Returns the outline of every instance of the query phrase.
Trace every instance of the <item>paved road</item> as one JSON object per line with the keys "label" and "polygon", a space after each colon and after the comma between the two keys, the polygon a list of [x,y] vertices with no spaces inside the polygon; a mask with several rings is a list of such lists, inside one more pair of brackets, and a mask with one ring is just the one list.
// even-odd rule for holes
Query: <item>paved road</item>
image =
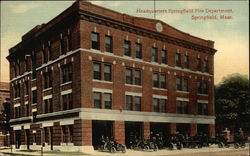
{"label": "paved road", "polygon": [[[166,149],[165,150],[161,150],[154,152],[150,152],[130,150],[128,149],[126,153],[124,154],[120,153],[110,154],[112,153],[93,151],[87,152],[85,153],[89,155],[74,155],[77,156],[250,156],[248,145],[246,148],[242,149],[234,149],[233,147],[227,148],[219,148],[214,146],[214,147],[205,148],[199,149],[190,149],[176,150],[176,149],[171,151]],[[12,152],[15,153],[27,155],[33,155],[39,156],[41,155],[40,152],[33,152],[16,151]],[[69,155],[65,153],[66,154],[60,153],[62,154],[51,154],[45,153],[44,156],[65,156]],[[1,152],[5,152],[8,153],[10,152],[9,148],[8,150],[0,150],[0,156],[1,156]]]}
{"label": "paved road", "polygon": [[250,156],[249,151],[245,149],[243,150],[228,151],[214,152],[208,152],[196,153],[192,153],[186,154],[188,153],[183,154],[171,155],[169,156]]}

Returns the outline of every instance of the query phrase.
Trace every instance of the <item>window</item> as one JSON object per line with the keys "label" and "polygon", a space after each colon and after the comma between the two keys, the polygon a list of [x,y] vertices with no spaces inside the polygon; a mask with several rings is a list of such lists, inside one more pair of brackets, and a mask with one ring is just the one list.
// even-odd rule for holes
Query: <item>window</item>
{"label": "window", "polygon": [[21,107],[19,106],[17,107],[15,107],[15,116],[16,118],[20,118],[21,116]]}
{"label": "window", "polygon": [[53,112],[53,109],[52,98],[44,100],[44,113],[49,113]]}
{"label": "window", "polygon": [[204,72],[208,72],[207,73],[209,72],[208,65],[208,60],[204,60]]}
{"label": "window", "polygon": [[166,112],[166,108],[167,100],[165,99],[160,99],[161,111],[161,112],[165,113]]}
{"label": "window", "polygon": [[182,89],[181,79],[182,78],[178,77],[176,79],[176,90],[181,91]]}
{"label": "window", "polygon": [[72,65],[70,62],[69,64],[63,65],[61,69],[62,71],[62,83],[64,83],[72,81]]}
{"label": "window", "polygon": [[132,103],[132,96],[130,95],[126,95],[126,110],[133,110]]}
{"label": "window", "polygon": [[205,81],[203,83],[203,92],[204,94],[208,94],[208,83],[209,82]]}
{"label": "window", "polygon": [[25,105],[26,109],[25,107],[26,111],[26,116],[29,116],[29,104],[27,104]]}
{"label": "window", "polygon": [[132,84],[132,69],[128,68],[126,68],[125,74],[126,80],[126,84]]}
{"label": "window", "polygon": [[184,78],[183,81],[183,91],[186,91],[187,93],[188,89],[188,79]]}
{"label": "window", "polygon": [[32,79],[36,79],[36,54],[35,54],[33,55],[32,56]]}
{"label": "window", "polygon": [[43,55],[43,63],[47,63],[48,61],[48,55],[47,57],[48,53],[47,55],[47,49],[43,49],[42,51]]}
{"label": "window", "polygon": [[141,97],[137,96],[134,97],[135,107],[135,111],[141,111]]}
{"label": "window", "polygon": [[25,85],[24,89],[25,87],[25,95],[28,95],[29,93],[29,86],[28,82],[30,81],[25,81],[24,85]]}
{"label": "window", "polygon": [[198,58],[197,57],[196,62],[197,71],[201,71],[201,60],[202,59]]}
{"label": "window", "polygon": [[94,62],[93,65],[93,78],[97,80],[101,80],[101,64],[99,63]]}
{"label": "window", "polygon": [[141,59],[142,57],[142,45],[140,43],[136,43],[136,58]]}
{"label": "window", "polygon": [[69,51],[69,37],[68,36],[64,36],[60,41],[60,46],[61,44],[60,51],[61,49],[61,54],[67,54],[65,53]]}
{"label": "window", "polygon": [[163,64],[167,64],[167,54],[166,50],[162,50],[161,53],[161,61]]}
{"label": "window", "polygon": [[207,105],[209,104],[205,103],[197,103],[198,109],[198,114],[201,115],[207,115],[208,113],[208,106]]}
{"label": "window", "polygon": [[69,126],[69,142],[73,142],[73,125],[69,125],[68,128]]}
{"label": "window", "polygon": [[37,142],[37,138],[36,133],[33,133],[33,143],[36,143]]}
{"label": "window", "polygon": [[106,34],[105,39],[105,51],[108,52],[112,53],[112,37],[111,36],[107,36]]}
{"label": "window", "polygon": [[101,108],[101,93],[99,92],[94,92],[94,108]]}
{"label": "window", "polygon": [[48,143],[49,141],[49,132],[48,127],[44,127],[44,134],[45,142]]}
{"label": "window", "polygon": [[186,101],[181,101],[177,100],[176,103],[176,108],[178,109],[175,111],[179,114],[188,114],[188,102]]}
{"label": "window", "polygon": [[141,85],[141,70],[139,69],[126,68],[125,71],[125,83],[128,84]]}
{"label": "window", "polygon": [[111,76],[112,78],[111,74],[111,70],[112,72],[111,67],[111,66],[112,65],[104,64],[104,80],[107,81],[112,81]]}
{"label": "window", "polygon": [[[43,63],[46,63],[51,60],[52,54],[51,46],[49,40],[45,45],[44,49],[43,50]],[[32,61],[33,63],[33,60]]]}
{"label": "window", "polygon": [[50,69],[48,72],[44,73],[44,89],[52,87],[52,72]]}
{"label": "window", "polygon": [[97,62],[94,62],[93,65],[93,79],[97,80],[112,81],[112,65],[110,64],[105,64]]}
{"label": "window", "polygon": [[91,35],[92,45],[92,49],[100,50],[99,49],[99,34],[94,32],[92,32]]}
{"label": "window", "polygon": [[164,74],[160,74],[160,88],[166,89],[166,75]]}
{"label": "window", "polygon": [[32,104],[38,103],[37,102],[37,90],[33,90],[32,93]]}
{"label": "window", "polygon": [[126,40],[124,40],[124,55],[127,56],[131,56],[131,46],[130,41]]}
{"label": "window", "polygon": [[152,46],[151,53],[151,61],[154,62],[158,62],[157,48],[153,47]]}
{"label": "window", "polygon": [[135,84],[136,85],[141,85],[141,70],[136,69],[135,71],[134,69],[134,76],[135,82],[134,80]]}
{"label": "window", "polygon": [[188,55],[184,55],[184,68],[189,68],[189,56]]}
{"label": "window", "polygon": [[73,108],[73,104],[72,93],[68,94],[62,95],[63,105],[63,110],[73,109],[71,108]]}
{"label": "window", "polygon": [[112,94],[108,93],[104,93],[104,103],[105,109],[111,109],[112,105]]}
{"label": "window", "polygon": [[158,73],[153,73],[152,80],[153,78],[153,87],[159,88],[157,87],[159,87],[158,78]]}
{"label": "window", "polygon": [[179,91],[183,91],[188,92],[188,79],[187,78],[177,77],[176,78],[176,90]]}
{"label": "window", "polygon": [[159,112],[159,99],[155,98],[153,98],[153,111],[155,112]]}
{"label": "window", "polygon": [[181,57],[180,53],[176,53],[175,58],[175,66],[181,67]]}
{"label": "window", "polygon": [[66,126],[62,126],[62,140],[63,142],[67,142],[67,137]]}
{"label": "window", "polygon": [[14,97],[16,98],[20,97],[20,84],[16,84],[13,89],[14,89]]}
{"label": "window", "polygon": [[197,93],[202,94],[202,90],[201,81],[199,80],[197,80]]}

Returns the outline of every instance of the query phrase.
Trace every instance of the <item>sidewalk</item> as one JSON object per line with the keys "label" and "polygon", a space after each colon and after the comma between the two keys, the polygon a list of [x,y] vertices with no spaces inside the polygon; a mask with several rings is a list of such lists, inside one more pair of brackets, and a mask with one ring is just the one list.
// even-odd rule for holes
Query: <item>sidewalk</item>
{"label": "sidewalk", "polygon": [[[117,153],[113,154],[106,152],[92,151],[87,153],[75,152],[66,152],[48,151],[44,151],[43,156],[69,156],[79,156],[102,155],[122,156],[143,156],[147,155],[154,156],[162,156],[167,155],[165,156],[176,155],[184,155],[182,156],[193,154],[198,155],[202,155],[206,153],[206,155],[210,153],[221,152],[219,153],[234,151],[240,151],[245,156],[249,155],[249,147],[247,143],[247,146],[244,148],[235,149],[234,147],[226,148],[219,148],[215,145],[209,146],[211,147],[206,147],[199,149],[189,149],[185,148],[181,150],[177,150],[175,149],[171,151],[172,150],[165,149],[152,152],[139,151],[133,150],[128,149],[126,153]],[[36,156],[41,155],[41,151],[34,151],[16,150],[12,150],[12,153],[15,154],[21,155],[25,155],[30,156],[28,155]],[[0,156],[1,156],[1,153],[11,153],[11,149],[0,149]]]}

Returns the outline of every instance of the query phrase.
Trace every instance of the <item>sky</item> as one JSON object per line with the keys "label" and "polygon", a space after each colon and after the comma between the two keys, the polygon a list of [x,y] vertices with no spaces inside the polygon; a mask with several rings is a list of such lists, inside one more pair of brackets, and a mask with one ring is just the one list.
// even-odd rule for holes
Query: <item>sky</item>
{"label": "sky", "polygon": [[[156,10],[167,10],[163,13],[157,13],[156,18],[182,31],[207,40],[213,40],[215,43],[215,48],[217,51],[214,58],[215,84],[221,83],[222,78],[233,73],[238,73],[249,76],[249,1],[156,1]],[[71,5],[74,1],[1,1],[1,49],[0,53],[1,59],[0,65],[1,63],[0,81],[9,82],[9,71],[8,62],[5,57],[8,56],[8,49],[20,42],[23,34],[24,34],[37,25],[48,22]],[[90,1],[97,5],[134,16],[150,18],[154,18],[154,13],[141,13],[137,12],[138,9],[145,10],[154,10],[153,1]],[[211,11],[218,10],[227,10],[227,12],[220,13],[216,12],[212,13]],[[217,19],[203,19],[207,16],[216,16]],[[222,14],[230,19],[221,19]],[[184,13],[182,9],[189,10],[189,13]],[[191,17],[197,17],[196,21]]]}

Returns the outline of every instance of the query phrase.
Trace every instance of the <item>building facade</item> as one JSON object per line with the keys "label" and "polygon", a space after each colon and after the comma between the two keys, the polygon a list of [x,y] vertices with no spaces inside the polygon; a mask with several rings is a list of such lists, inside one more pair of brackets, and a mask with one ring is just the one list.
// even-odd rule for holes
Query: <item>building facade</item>
{"label": "building facade", "polygon": [[100,7],[84,1],[77,1],[70,7],[49,22],[36,27],[22,37],[22,41],[12,48],[8,57],[10,63],[11,93],[11,111],[12,143],[17,148],[40,148],[43,143],[48,151],[53,149],[78,151],[91,150],[98,145],[101,135],[113,137],[122,144],[127,144],[128,138],[132,133],[139,136],[150,137],[150,132],[169,134],[179,132],[194,135],[200,131],[215,136],[214,97],[213,85],[214,81],[214,42],[198,38],[178,30],[158,20],[135,17]]}
{"label": "building facade", "polygon": [[5,116],[7,115],[7,111],[9,107],[10,96],[10,92],[9,83],[5,82],[0,82],[0,117],[0,147],[3,146],[7,146],[8,144],[8,127],[6,121],[7,120],[9,120],[9,116]]}

